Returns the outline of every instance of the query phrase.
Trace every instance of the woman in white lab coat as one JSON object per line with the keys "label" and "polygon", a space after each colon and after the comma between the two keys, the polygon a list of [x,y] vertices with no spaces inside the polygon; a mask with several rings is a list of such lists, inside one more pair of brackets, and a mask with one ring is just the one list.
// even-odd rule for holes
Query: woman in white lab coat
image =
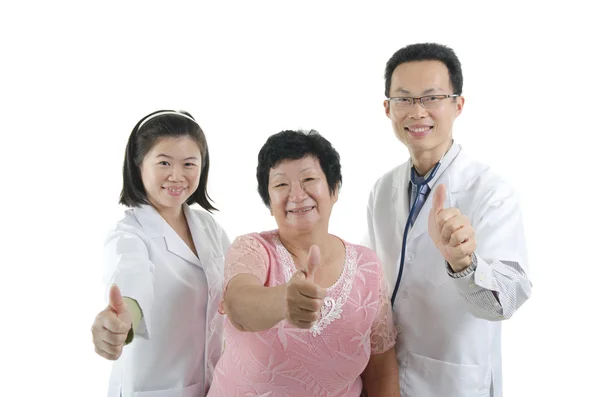
{"label": "woman in white lab coat", "polygon": [[[198,397],[206,394],[210,386],[214,368],[222,352],[223,317],[216,313],[223,286],[223,256],[229,245],[228,237],[207,211],[214,210],[206,190],[209,167],[209,151],[203,131],[189,113],[172,111],[157,111],[145,117],[134,127],[127,145],[123,170],[123,188],[119,202],[131,208],[109,234],[105,243],[105,278],[109,291],[109,305],[96,318],[92,330],[96,353],[114,361],[108,397]],[[188,206],[196,202],[205,210],[193,210]]]}

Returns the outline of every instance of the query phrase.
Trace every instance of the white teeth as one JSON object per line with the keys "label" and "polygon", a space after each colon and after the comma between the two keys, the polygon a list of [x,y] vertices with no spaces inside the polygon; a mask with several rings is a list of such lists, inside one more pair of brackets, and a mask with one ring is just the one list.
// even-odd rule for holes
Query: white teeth
{"label": "white teeth", "polygon": [[408,127],[411,132],[415,132],[419,133],[420,132],[424,132],[430,129],[430,127],[413,128]]}

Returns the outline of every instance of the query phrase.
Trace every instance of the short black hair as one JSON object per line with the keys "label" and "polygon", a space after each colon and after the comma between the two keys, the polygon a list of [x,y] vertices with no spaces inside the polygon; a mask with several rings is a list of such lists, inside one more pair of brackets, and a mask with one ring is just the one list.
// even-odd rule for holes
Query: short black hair
{"label": "short black hair", "polygon": [[454,95],[462,95],[463,80],[461,64],[453,49],[444,45],[433,43],[419,43],[406,46],[395,52],[387,62],[384,75],[385,79],[385,96],[389,99],[392,75],[394,71],[400,64],[413,61],[417,61],[436,60],[442,62],[447,67]]}
{"label": "short black hair", "polygon": [[173,138],[188,137],[192,139],[197,143],[201,153],[202,160],[200,178],[198,187],[188,199],[186,203],[190,205],[197,202],[201,207],[208,211],[217,210],[210,202],[212,201],[207,192],[207,183],[210,163],[208,145],[203,131],[191,114],[183,111],[159,110],[144,117],[136,124],[131,133],[126,147],[123,168],[123,185],[120,197],[119,203],[131,207],[137,207],[144,204],[150,204],[148,200],[141,176],[140,167],[145,157],[159,139],[167,137]]}
{"label": "short black hair", "polygon": [[322,136],[315,130],[306,131],[300,130],[285,130],[270,136],[262,147],[258,155],[258,164],[256,174],[258,185],[258,191],[261,198],[265,205],[270,208],[270,199],[268,189],[270,169],[280,164],[282,161],[300,159],[306,156],[314,156],[318,161],[326,177],[331,196],[340,188],[342,181],[340,158],[339,154],[327,139]]}

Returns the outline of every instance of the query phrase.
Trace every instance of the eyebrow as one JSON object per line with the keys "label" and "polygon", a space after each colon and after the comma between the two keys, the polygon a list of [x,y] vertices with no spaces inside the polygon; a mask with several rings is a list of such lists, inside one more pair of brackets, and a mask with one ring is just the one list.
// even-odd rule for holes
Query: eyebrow
{"label": "eyebrow", "polygon": [[[423,91],[421,95],[427,95],[437,91],[443,91],[442,89],[438,88],[430,88],[424,91]],[[411,93],[411,92],[403,88],[400,88],[396,90],[395,89],[395,93],[400,93],[410,95]]]}
{"label": "eyebrow", "polygon": [[[173,159],[174,158],[170,156],[165,154],[159,154],[155,157],[164,157],[169,159]],[[183,160],[198,160],[198,158],[194,156],[190,157],[188,157]]]}
{"label": "eyebrow", "polygon": [[[300,172],[304,172],[308,170],[315,169],[316,169],[316,167],[310,166],[301,170]],[[270,177],[281,176],[285,176],[284,173],[280,172],[275,174],[274,174]]]}

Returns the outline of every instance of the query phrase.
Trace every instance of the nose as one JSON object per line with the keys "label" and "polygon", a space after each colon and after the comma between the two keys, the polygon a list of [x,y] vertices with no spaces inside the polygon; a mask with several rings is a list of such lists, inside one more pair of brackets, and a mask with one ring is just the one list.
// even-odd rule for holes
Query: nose
{"label": "nose", "polygon": [[300,202],[307,198],[308,196],[304,188],[301,183],[292,183],[291,186],[289,197],[291,201],[296,202]]}
{"label": "nose", "polygon": [[170,169],[168,180],[173,182],[177,182],[182,180],[183,176],[183,172],[182,168],[178,165],[173,165]]}
{"label": "nose", "polygon": [[427,110],[423,107],[420,101],[421,100],[415,100],[408,113],[408,116],[413,119],[421,119],[425,118],[429,115],[428,114]]}

